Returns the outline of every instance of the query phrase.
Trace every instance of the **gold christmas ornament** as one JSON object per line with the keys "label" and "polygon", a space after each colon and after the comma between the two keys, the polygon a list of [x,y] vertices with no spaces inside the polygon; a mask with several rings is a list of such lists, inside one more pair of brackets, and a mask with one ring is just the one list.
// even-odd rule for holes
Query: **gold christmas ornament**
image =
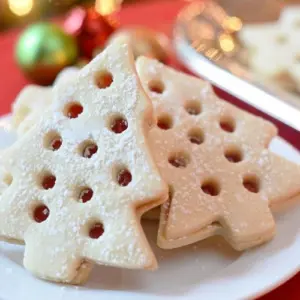
{"label": "gold christmas ornament", "polygon": [[75,63],[78,57],[78,47],[74,38],[64,32],[61,28],[54,24],[50,23],[38,23],[28,27],[19,38],[16,48],[16,59],[18,64],[28,78],[34,82],[41,85],[48,85],[52,83],[60,71],[67,66],[72,65]]}

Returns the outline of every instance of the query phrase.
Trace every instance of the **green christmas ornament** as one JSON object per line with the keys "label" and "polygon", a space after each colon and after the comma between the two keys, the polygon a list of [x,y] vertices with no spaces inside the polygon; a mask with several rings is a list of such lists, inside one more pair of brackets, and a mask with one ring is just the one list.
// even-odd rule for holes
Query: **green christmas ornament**
{"label": "green christmas ornament", "polygon": [[50,23],[38,23],[28,27],[19,38],[16,47],[16,59],[18,64],[26,76],[34,82],[41,85],[50,85],[54,80],[59,72],[65,67],[76,63],[78,56],[78,47],[75,39],[71,36],[65,33],[61,28],[54,24]]}

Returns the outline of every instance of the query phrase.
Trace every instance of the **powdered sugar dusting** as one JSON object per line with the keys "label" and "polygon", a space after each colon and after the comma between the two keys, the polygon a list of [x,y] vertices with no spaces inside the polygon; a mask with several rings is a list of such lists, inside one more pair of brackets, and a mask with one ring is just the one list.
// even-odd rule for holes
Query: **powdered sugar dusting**
{"label": "powdered sugar dusting", "polygon": [[[137,68],[145,89],[149,90],[148,83],[155,81],[161,81],[165,88],[162,94],[149,91],[152,98],[157,117],[167,112],[172,120],[172,128],[164,130],[157,127],[152,130],[150,135],[152,148],[156,161],[165,180],[174,187],[174,195],[170,204],[163,205],[163,211],[165,215],[161,220],[158,243],[162,247],[171,248],[180,246],[197,241],[212,235],[219,231],[220,224],[214,225],[216,221],[223,224],[223,235],[238,249],[246,248],[269,239],[274,235],[274,221],[268,206],[275,201],[284,200],[299,192],[300,167],[275,156],[266,148],[270,141],[276,133],[275,127],[270,123],[241,110],[219,99],[214,93],[210,85],[206,82],[177,72],[153,60],[145,58],[140,58],[137,63]],[[180,153],[189,158],[185,168],[177,168],[169,163],[169,158],[175,153]],[[251,193],[243,185],[243,181],[252,179],[255,175],[258,179],[259,193]],[[241,161],[237,163],[231,162],[226,159],[224,152],[229,149],[241,152]],[[190,130],[201,131],[203,135],[203,142],[199,145],[190,142],[188,136]],[[200,187],[206,181],[211,188],[217,188],[221,191],[215,196],[208,195]],[[192,115],[187,112],[186,105],[192,101],[202,109],[197,114]],[[285,179],[287,173],[295,175],[293,179]]]}
{"label": "powdered sugar dusting", "polygon": [[[139,85],[129,53],[128,46],[122,41],[116,41],[79,73],[73,74],[72,79],[56,84],[53,93],[53,101],[46,111],[24,136],[5,152],[2,161],[4,167],[12,173],[14,179],[12,187],[6,188],[2,194],[0,216],[0,233],[3,237],[17,239],[26,243],[24,263],[26,267],[40,277],[57,281],[80,283],[85,280],[91,268],[91,262],[130,268],[154,268],[156,261],[142,231],[134,211],[135,207],[157,200],[157,206],[164,200],[167,189],[163,182],[147,147],[145,134],[149,129],[144,126],[152,118],[149,107],[150,104]],[[118,114],[125,116],[129,127],[121,134],[115,134],[109,127],[111,118]],[[32,210],[42,202],[51,210],[47,220],[38,224],[33,221]],[[95,83],[95,75],[104,70],[113,74],[113,82],[109,88],[99,89]],[[58,132],[62,139],[62,144],[56,152],[44,147],[48,132]],[[132,175],[132,182],[126,187],[119,186],[116,179],[116,172],[123,166],[127,167]],[[41,189],[38,175],[48,171],[56,177],[55,187],[48,190]],[[80,103],[84,110],[79,116],[71,119],[66,116],[65,109],[70,102]],[[81,145],[92,140],[98,147],[97,152],[89,158],[82,156]],[[78,202],[78,188],[89,187],[93,189],[93,198],[85,203]],[[103,224],[104,232],[100,238],[92,240],[89,236],[90,227],[96,222]],[[90,262],[82,262],[86,258]]]}

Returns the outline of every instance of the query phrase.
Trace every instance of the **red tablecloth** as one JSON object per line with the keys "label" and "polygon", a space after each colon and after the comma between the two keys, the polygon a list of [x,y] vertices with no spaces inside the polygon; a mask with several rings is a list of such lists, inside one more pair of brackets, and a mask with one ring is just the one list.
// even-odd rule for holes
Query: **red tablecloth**
{"label": "red tablecloth", "polygon": [[[125,6],[121,13],[121,22],[125,25],[144,25],[165,32],[171,36],[172,24],[178,11],[186,2],[179,0],[164,0]],[[0,34],[0,115],[8,113],[12,102],[15,98],[17,94],[27,82],[16,65],[13,57],[14,49],[14,45],[20,30],[13,30],[4,34]],[[233,97],[219,90],[217,92],[225,99],[256,114],[261,115],[273,121],[278,126],[280,135],[300,150],[300,138],[296,131],[291,129],[250,107],[249,107]],[[279,300],[283,299],[296,300],[300,300],[300,274],[299,274],[283,285],[259,300]],[[172,62],[173,67],[182,68],[174,58]]]}

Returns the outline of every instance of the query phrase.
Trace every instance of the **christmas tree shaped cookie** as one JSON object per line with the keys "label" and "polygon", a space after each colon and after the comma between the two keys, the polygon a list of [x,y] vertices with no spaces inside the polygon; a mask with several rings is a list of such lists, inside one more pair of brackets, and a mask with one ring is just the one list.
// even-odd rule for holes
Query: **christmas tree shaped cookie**
{"label": "christmas tree shaped cookie", "polygon": [[270,209],[270,205],[284,201],[300,192],[300,167],[270,152],[267,148],[270,141],[276,134],[276,128],[270,123],[241,110],[217,98],[208,82],[177,72],[153,60],[140,57],[137,62],[137,70],[142,82],[152,98],[157,118],[157,127],[151,131],[150,138],[153,154],[163,177],[170,186],[169,199],[162,207],[158,237],[158,245],[163,248],[174,248],[190,244],[216,234],[223,235],[236,249],[240,250],[260,244],[271,239],[275,231],[275,223]]}
{"label": "christmas tree shaped cookie", "polygon": [[[22,90],[18,96],[13,104],[12,115],[12,124],[14,129],[20,137],[36,124],[45,110],[52,104],[54,96],[53,87],[42,87],[34,85],[29,85]],[[54,82],[54,86],[60,83],[67,83],[67,81],[71,79],[78,73],[80,69],[75,67],[70,67],[64,69],[57,77],[56,81]],[[139,215],[143,215],[143,219],[158,220],[160,212],[160,207],[157,207],[151,210],[148,205],[145,207],[141,207],[138,211]],[[154,202],[154,206],[156,205]]]}
{"label": "christmas tree shaped cookie", "polygon": [[[12,106],[12,123],[13,127],[17,132],[19,136],[22,135],[38,122],[39,118],[52,102],[54,96],[52,87],[43,87],[35,85],[28,85],[22,90],[16,99]],[[58,75],[54,85],[66,83],[78,72],[78,68],[70,67],[65,69]]]}
{"label": "christmas tree shaped cookie", "polygon": [[239,35],[240,39],[244,45],[249,51],[249,64],[252,70],[266,78],[273,79],[280,85],[292,91],[300,91],[300,37],[299,31],[300,25],[300,9],[298,8],[292,7],[284,9],[280,18],[276,23],[253,24],[245,24]]}
{"label": "christmas tree shaped cookie", "polygon": [[76,284],[83,283],[87,278],[93,263],[136,269],[152,269],[156,267],[156,261],[143,232],[137,212],[163,203],[167,197],[167,187],[161,178],[148,147],[148,133],[153,123],[153,118],[151,102],[145,95],[135,71],[134,61],[127,44],[124,40],[118,39],[68,82],[63,82],[55,86],[53,103],[32,128],[5,151],[1,158],[1,164],[5,170],[6,188],[2,189],[0,211],[0,238],[10,241],[25,242],[24,266],[38,277],[54,281]]}

